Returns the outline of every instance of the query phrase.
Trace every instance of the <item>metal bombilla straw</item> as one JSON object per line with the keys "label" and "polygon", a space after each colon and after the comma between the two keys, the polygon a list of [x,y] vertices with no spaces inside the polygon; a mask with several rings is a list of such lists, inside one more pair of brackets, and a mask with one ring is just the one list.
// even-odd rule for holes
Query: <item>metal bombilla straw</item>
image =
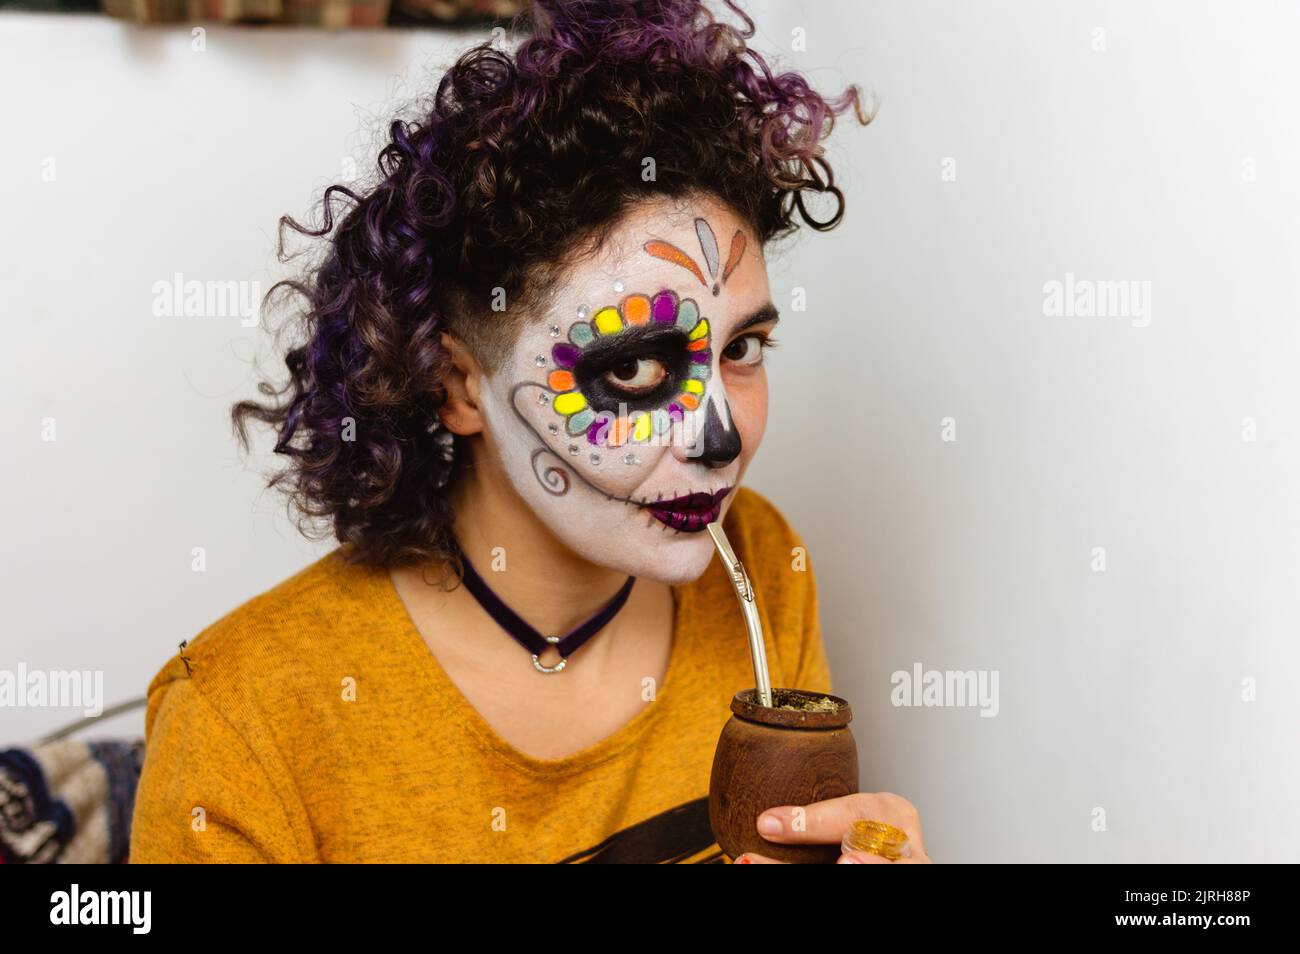
{"label": "metal bombilla straw", "polygon": [[773,701],[762,626],[755,600],[755,594],[746,571],[731,546],[720,522],[715,522],[706,525],[720,557],[726,567],[735,592],[739,600],[747,629],[756,687],[757,699],[762,706],[772,708]]}

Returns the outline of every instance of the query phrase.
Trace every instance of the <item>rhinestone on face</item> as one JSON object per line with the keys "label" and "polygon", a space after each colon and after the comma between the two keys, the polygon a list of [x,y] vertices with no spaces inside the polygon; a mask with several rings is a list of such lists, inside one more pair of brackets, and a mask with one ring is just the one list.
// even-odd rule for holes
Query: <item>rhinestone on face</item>
{"label": "rhinestone on face", "polygon": [[549,328],[549,333],[551,337],[559,337],[561,333],[561,329],[558,325],[552,324]]}
{"label": "rhinestone on face", "polygon": [[559,430],[558,424],[554,423],[548,424],[548,429],[551,434],[558,434]]}
{"label": "rhinestone on face", "polygon": [[576,310],[577,317],[581,320],[586,320],[590,315],[590,309],[585,305],[579,305]]}
{"label": "rhinestone on face", "polygon": [[575,444],[571,444],[568,448],[568,451],[570,454],[575,456],[579,454],[580,450],[579,446]]}
{"label": "rhinestone on face", "polygon": [[592,453],[590,456],[591,463],[595,464],[599,464],[601,460],[601,456],[596,453]]}
{"label": "rhinestone on face", "polygon": [[613,288],[615,293],[619,293],[620,294],[624,291],[626,286],[622,280],[617,280],[614,284]]}
{"label": "rhinestone on face", "polygon": [[546,356],[538,354],[534,359],[534,363],[539,367],[544,367],[547,362]]}
{"label": "rhinestone on face", "polygon": [[549,403],[550,399],[550,394],[543,392],[538,394],[538,404],[545,404]]}
{"label": "rhinestone on face", "polygon": [[635,454],[629,453],[624,456],[623,461],[626,465],[632,465],[637,464],[638,460]]}

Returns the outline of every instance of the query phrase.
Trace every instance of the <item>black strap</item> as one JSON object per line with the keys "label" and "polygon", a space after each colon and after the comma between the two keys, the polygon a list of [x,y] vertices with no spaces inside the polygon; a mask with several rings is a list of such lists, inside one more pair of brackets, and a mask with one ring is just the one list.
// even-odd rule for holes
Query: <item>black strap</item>
{"label": "black strap", "polygon": [[494,593],[474,568],[462,550],[460,556],[463,566],[463,583],[486,612],[508,633],[531,653],[540,656],[546,647],[554,645],[562,658],[567,658],[613,619],[627,601],[636,579],[631,575],[613,598],[595,615],[555,643],[549,642],[543,635],[514,612],[498,595]]}

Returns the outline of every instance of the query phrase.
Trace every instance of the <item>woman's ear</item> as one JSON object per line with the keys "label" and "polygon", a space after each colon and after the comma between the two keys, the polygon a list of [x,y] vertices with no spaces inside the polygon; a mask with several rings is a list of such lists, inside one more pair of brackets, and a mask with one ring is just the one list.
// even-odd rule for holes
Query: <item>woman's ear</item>
{"label": "woman's ear", "polygon": [[479,404],[479,392],[484,373],[481,367],[464,342],[449,332],[443,332],[440,339],[442,346],[450,358],[450,365],[444,385],[446,397],[443,406],[438,413],[442,422],[452,433],[463,436],[481,433],[484,429],[484,419]]}

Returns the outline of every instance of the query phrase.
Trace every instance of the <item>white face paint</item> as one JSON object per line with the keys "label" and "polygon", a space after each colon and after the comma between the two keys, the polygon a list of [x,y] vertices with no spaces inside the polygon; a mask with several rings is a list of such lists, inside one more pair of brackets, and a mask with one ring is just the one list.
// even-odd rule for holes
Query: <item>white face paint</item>
{"label": "white face paint", "polygon": [[646,205],[628,217],[595,256],[569,270],[549,311],[525,326],[509,358],[487,380],[481,398],[489,436],[515,489],[563,544],[591,562],[669,584],[691,581],[704,572],[714,551],[705,525],[721,517],[760,440],[766,422],[766,378],[762,363],[763,341],[776,320],[760,250],[738,218],[719,203],[701,199],[682,212],[663,202]]}

